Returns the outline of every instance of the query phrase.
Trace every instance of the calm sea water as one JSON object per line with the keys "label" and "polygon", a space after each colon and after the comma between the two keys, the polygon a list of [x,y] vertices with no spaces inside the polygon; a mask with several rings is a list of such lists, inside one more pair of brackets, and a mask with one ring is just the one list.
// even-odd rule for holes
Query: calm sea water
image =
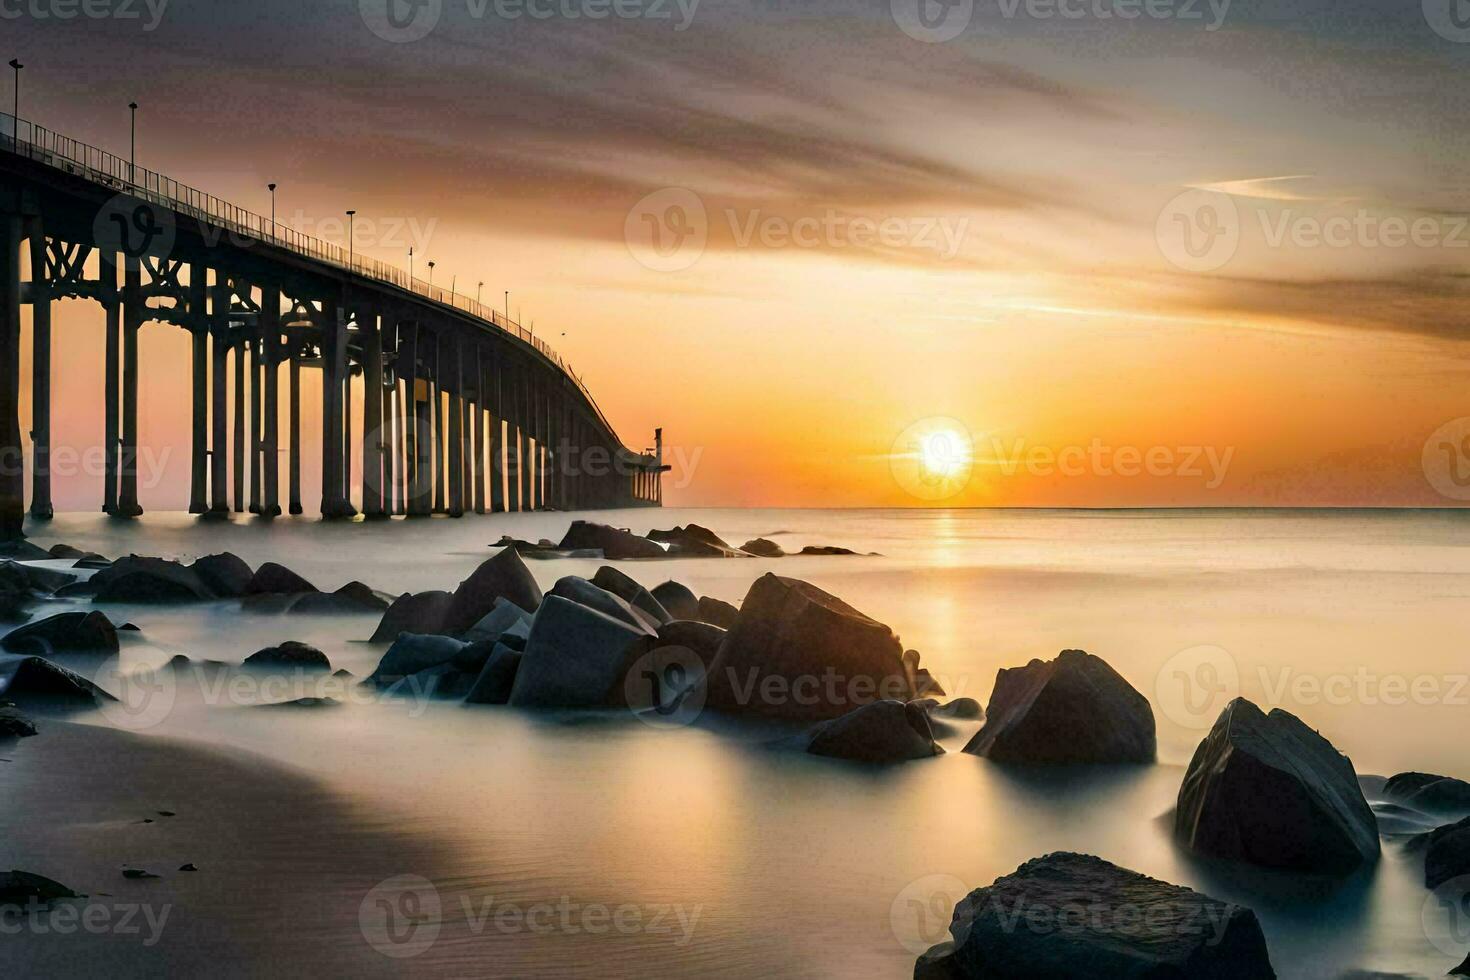
{"label": "calm sea water", "polygon": [[[1424,769],[1470,777],[1464,746],[1470,707],[1465,637],[1470,618],[1470,518],[1453,513],[671,510],[600,514],[639,532],[695,520],[736,544],[762,534],[792,549],[835,543],[880,556],[622,563],[646,586],[674,577],[700,592],[736,602],[766,570],[810,580],[894,628],[951,691],[987,701],[996,669],[1077,647],[1106,658],[1156,705],[1161,764],[1123,771],[1020,773],[959,752],[975,726],[957,727],[937,760],[877,770],[771,751],[749,732],[702,725],[659,731],[628,715],[543,715],[451,705],[357,703],[323,712],[239,710],[228,695],[183,683],[149,732],[245,749],[302,769],[401,828],[436,839],[441,856],[375,893],[349,875],[321,882],[323,915],[270,932],[282,963],[304,947],[381,945],[416,955],[381,960],[385,973],[531,977],[909,977],[915,951],[941,939],[954,898],[1049,850],[1079,850],[1255,908],[1282,977],[1337,977],[1354,968],[1438,977],[1461,959],[1468,944],[1419,884],[1420,864],[1391,842],[1378,869],[1331,888],[1201,865],[1175,850],[1165,820],[1189,755],[1232,693],[1295,712],[1351,756],[1360,774]],[[229,549],[253,563],[280,560],[328,590],[355,578],[389,592],[454,587],[503,535],[559,538],[570,517],[551,513],[336,526],[297,520],[199,525],[184,515],[151,515],[135,526],[68,514],[31,535],[105,552],[193,556]],[[140,668],[177,654],[233,661],[286,638],[311,642],[358,676],[370,671],[384,647],[365,643],[376,619],[241,614],[236,603],[197,608],[111,608],[144,629],[124,650],[123,669]],[[385,941],[363,898],[433,921],[435,935],[396,933]],[[592,575],[598,561],[531,562],[544,587],[566,574]]]}

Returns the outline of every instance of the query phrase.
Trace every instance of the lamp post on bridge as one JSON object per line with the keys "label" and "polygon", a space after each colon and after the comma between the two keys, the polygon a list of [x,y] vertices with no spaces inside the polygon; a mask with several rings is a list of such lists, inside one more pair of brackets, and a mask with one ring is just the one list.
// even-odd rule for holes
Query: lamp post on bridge
{"label": "lamp post on bridge", "polygon": [[346,210],[346,215],[349,219],[349,261],[348,265],[349,271],[353,269],[355,256],[355,247],[354,224],[356,210]]}
{"label": "lamp post on bridge", "polygon": [[13,138],[18,142],[19,105],[20,71],[25,66],[16,59],[12,59],[8,64],[14,71],[13,127],[14,126]]}
{"label": "lamp post on bridge", "polygon": [[435,261],[431,260],[428,263],[429,276],[428,283],[431,290],[432,290],[433,280],[433,271],[436,265]]}
{"label": "lamp post on bridge", "polygon": [[130,167],[129,180],[130,184],[136,184],[135,174],[136,160],[136,115],[139,105],[135,102],[130,102]]}
{"label": "lamp post on bridge", "polygon": [[509,293],[507,289],[504,294],[504,300],[505,308],[504,315],[507,322],[509,321],[508,310],[508,299]]}
{"label": "lamp post on bridge", "polygon": [[481,293],[484,283],[485,282],[481,281],[477,284],[476,301],[477,308],[481,303]]}
{"label": "lamp post on bridge", "polygon": [[412,292],[414,279],[413,274],[413,269],[414,249],[412,245],[408,249],[409,267],[409,288]]}
{"label": "lamp post on bridge", "polygon": [[272,236],[275,237],[276,219],[276,194],[277,184],[273,182],[267,185],[270,193],[271,203],[271,214]]}

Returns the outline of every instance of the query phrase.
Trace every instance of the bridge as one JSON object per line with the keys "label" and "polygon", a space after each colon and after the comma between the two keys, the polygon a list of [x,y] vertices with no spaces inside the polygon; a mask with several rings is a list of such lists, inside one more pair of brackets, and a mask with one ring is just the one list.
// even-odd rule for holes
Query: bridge
{"label": "bridge", "polygon": [[[23,304],[32,306],[32,410],[29,514],[36,520],[52,516],[51,455],[52,303],[65,299],[93,299],[105,309],[103,511],[121,517],[139,516],[139,329],[150,321],[184,328],[192,337],[191,513],[280,515],[282,448],[287,456],[287,509],[301,515],[302,369],[322,371],[320,405],[308,407],[321,419],[322,517],[353,518],[352,489],[357,481],[364,518],[655,505],[662,502],[662,429],[652,449],[635,451],[624,446],[581,380],[543,340],[497,310],[333,243],[324,242],[14,115],[0,115],[0,539],[22,536],[27,478],[19,415]],[[362,473],[353,473],[354,409],[360,414]],[[281,444],[281,365],[289,391],[287,440]],[[63,369],[83,353],[72,346],[60,359]],[[361,404],[354,406],[352,378],[361,376]],[[30,277],[22,282],[21,265],[28,251]]]}

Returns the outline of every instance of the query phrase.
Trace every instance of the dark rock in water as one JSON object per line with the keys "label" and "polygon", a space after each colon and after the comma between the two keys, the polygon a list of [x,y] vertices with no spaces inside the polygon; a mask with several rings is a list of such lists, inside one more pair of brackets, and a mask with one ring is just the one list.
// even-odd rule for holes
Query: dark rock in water
{"label": "dark rock in water", "polygon": [[1327,741],[1293,715],[1278,708],[1265,715],[1250,701],[1239,698],[1229,704],[1192,758],[1179,793],[1175,827],[1180,842],[1198,853],[1273,868],[1310,873],[1345,874],[1379,858],[1380,846],[1375,819],[1360,789],[1351,762]]}
{"label": "dark rock in water", "polygon": [[192,566],[187,567],[177,562],[156,558],[132,555],[119,559],[106,568],[96,572],[88,582],[80,584],[92,594],[95,602],[162,603],[205,601],[217,598]]}
{"label": "dark rock in water", "polygon": [[405,692],[418,696],[446,699],[462,700],[474,686],[478,675],[474,673],[468,673],[457,668],[453,662],[448,662],[408,675],[400,686]]}
{"label": "dark rock in water", "polygon": [[951,941],[939,944],[920,955],[916,961],[912,980],[965,980],[959,971],[955,959],[956,945]]}
{"label": "dark rock in water", "polygon": [[1470,783],[1451,777],[1413,772],[1398,774],[1389,778],[1382,789],[1384,797],[1418,810],[1447,814],[1470,813]]}
{"label": "dark rock in water", "polygon": [[44,560],[52,556],[49,552],[28,541],[21,539],[0,543],[0,558],[6,558],[25,561],[38,560]]}
{"label": "dark rock in water", "polygon": [[673,545],[705,545],[724,550],[735,550],[730,545],[711,530],[692,522],[686,526],[677,526],[668,530],[650,530],[646,537],[650,540]]}
{"label": "dark rock in water", "polygon": [[275,562],[266,562],[257,569],[245,590],[249,594],[294,594],[311,593],[319,591],[314,585],[293,571]]}
{"label": "dark rock in water", "polygon": [[947,696],[947,692],[933,676],[928,669],[920,667],[915,670],[913,676],[914,691],[921,696],[941,697]]}
{"label": "dark rock in water", "polygon": [[246,658],[242,665],[246,668],[269,669],[285,668],[330,671],[331,667],[328,657],[320,650],[307,644],[296,641],[287,641],[277,646],[263,649]]}
{"label": "dark rock in water", "polygon": [[287,610],[290,614],[327,614],[348,615],[385,612],[394,601],[394,597],[377,591],[358,581],[353,581],[331,593],[314,592],[301,595]]}
{"label": "dark rock in water", "polygon": [[1455,878],[1470,875],[1470,818],[1465,818],[1456,823],[1439,827],[1428,834],[1425,852],[1425,884],[1427,888],[1434,889]]}
{"label": "dark rock in water", "polygon": [[633,626],[652,632],[660,625],[660,621],[648,614],[636,609],[620,597],[578,576],[565,576],[557,581],[548,594],[561,597],[599,611],[613,618],[622,620]]}
{"label": "dark rock in water", "polygon": [[765,538],[755,538],[742,545],[741,550],[757,557],[777,558],[786,556],[786,552],[777,543]]}
{"label": "dark rock in water", "polygon": [[979,720],[985,717],[984,710],[976,700],[969,698],[957,698],[947,703],[931,709],[931,714],[946,718],[958,720]]}
{"label": "dark rock in water", "polygon": [[12,652],[45,655],[53,653],[98,653],[109,655],[118,653],[120,648],[116,629],[108,618],[99,611],[61,613],[18,628],[0,639],[0,646]]}
{"label": "dark rock in water", "polygon": [[8,706],[0,706],[0,739],[15,739],[36,736],[37,730],[34,723],[16,708]]}
{"label": "dark rock in water", "polygon": [[560,596],[548,595],[538,611],[517,673],[509,704],[526,707],[586,708],[608,706],[620,688],[629,665],[652,643],[652,632]]}
{"label": "dark rock in water", "polygon": [[38,593],[51,594],[75,582],[78,578],[69,572],[20,564],[13,562],[5,562],[0,568],[0,580],[9,591],[18,587],[33,590]]}
{"label": "dark rock in water", "polygon": [[469,642],[449,663],[456,669],[477,677],[496,647],[496,640],[478,640]]}
{"label": "dark rock in water", "polygon": [[720,546],[696,539],[687,539],[670,545],[666,557],[689,558],[744,558],[750,556],[743,552],[729,547]]}
{"label": "dark rock in water", "polygon": [[260,708],[324,708],[341,706],[342,702],[330,697],[320,697],[308,696],[292,700],[255,705]]}
{"label": "dark rock in water", "polygon": [[366,683],[385,686],[422,671],[450,663],[468,644],[450,637],[439,635],[404,633],[397,638],[381,659],[373,674],[366,679]]}
{"label": "dark rock in water", "polygon": [[1024,667],[1000,670],[986,715],[986,724],[963,750],[1007,763],[1053,765],[1076,764],[1149,763],[1156,758],[1156,723],[1149,702],[1101,659],[1081,651],[1067,650],[1051,661],[1034,660]]}
{"label": "dark rock in water", "polygon": [[724,641],[727,631],[711,624],[694,621],[675,620],[660,627],[658,631],[658,646],[675,646],[687,648],[697,654],[707,668],[714,663],[720,648]]}
{"label": "dark rock in water", "polygon": [[21,592],[0,592],[0,623],[23,623],[32,618],[26,607],[32,602],[32,597],[29,593]]}
{"label": "dark rock in water", "polygon": [[94,707],[101,702],[116,701],[114,697],[85,678],[44,658],[31,656],[0,655],[0,696],[22,707]]}
{"label": "dark rock in water", "polygon": [[337,678],[351,678],[355,676],[352,671],[342,668],[333,672],[331,676]]}
{"label": "dark rock in water", "polygon": [[597,571],[591,581],[595,585],[619,597],[632,606],[648,614],[658,624],[670,622],[674,617],[649,591],[624,573],[610,566],[602,566]]}
{"label": "dark rock in water", "polygon": [[1062,852],[1027,861],[1017,871],[971,893],[956,905],[951,926],[956,948],[948,959],[953,976],[969,980],[1027,980],[1106,977],[1110,980],[1275,980],[1261,926],[1251,910],[1133,872],[1092,856]]}
{"label": "dark rock in water", "polygon": [[159,876],[144,869],[127,868],[122,871],[123,877],[132,880],[153,879],[157,879]]}
{"label": "dark rock in water", "polygon": [[1458,966],[1450,970],[1447,975],[1454,976],[1470,976],[1470,955],[1467,955],[1466,959]]}
{"label": "dark rock in water", "polygon": [[883,700],[862,706],[842,716],[819,724],[808,733],[806,751],[811,754],[877,764],[909,761],[943,754],[943,749],[936,744],[926,715],[922,708],[892,700]]}
{"label": "dark rock in water", "polygon": [[463,634],[462,638],[470,642],[482,640],[496,640],[508,633],[512,632],[522,637],[528,636],[532,619],[531,615],[511,601],[501,598],[496,601],[493,610]]}
{"label": "dark rock in water", "polygon": [[395,597],[389,594],[374,589],[359,581],[354,580],[334,591],[331,595],[352,601],[364,607],[378,611],[385,611],[389,608]]}
{"label": "dark rock in water", "polygon": [[464,699],[467,704],[507,704],[511,696],[523,654],[503,644],[496,644],[491,655],[484,665],[475,683]]}
{"label": "dark rock in water", "polygon": [[694,620],[698,618],[699,603],[697,598],[691,590],[680,583],[670,580],[652,588],[651,594],[668,613],[673,620]]}
{"label": "dark rock in water", "polygon": [[215,595],[222,598],[242,597],[249,590],[254,574],[250,566],[236,555],[226,552],[198,558],[190,567],[208,589]]}
{"label": "dark rock in water", "polygon": [[739,611],[735,606],[721,600],[706,596],[701,596],[698,601],[694,618],[699,621],[711,624],[727,630],[733,627],[739,616]]}
{"label": "dark rock in water", "polygon": [[1381,836],[1412,835],[1426,835],[1439,825],[1439,821],[1427,814],[1394,803],[1370,803]]}
{"label": "dark rock in water", "polygon": [[624,560],[668,557],[668,552],[658,544],[646,538],[635,535],[629,531],[602,524],[578,520],[572,523],[558,547],[562,549],[597,550],[608,560]]}
{"label": "dark rock in water", "polygon": [[806,546],[799,553],[804,556],[853,556],[858,554],[857,552],[843,547],[833,546]]}
{"label": "dark rock in water", "polygon": [[19,870],[12,870],[0,873],[0,906],[19,906],[23,908],[34,902],[45,904],[58,900],[83,897],[60,883],[46,877]]}
{"label": "dark rock in water", "polygon": [[195,864],[191,862],[180,865],[178,870],[181,872],[196,872],[199,870]]}
{"label": "dark rock in water", "polygon": [[915,695],[905,672],[899,640],[889,628],[807,582],[766,574],[753,584],[721,648],[718,662],[710,677],[707,705],[712,709],[805,720],[835,719],[860,705],[883,699],[908,701]]}
{"label": "dark rock in water", "polygon": [[53,558],[65,560],[76,560],[93,554],[63,543],[59,543],[46,550],[47,554]]}
{"label": "dark rock in water", "polygon": [[443,591],[431,591],[421,593],[401,595],[389,606],[369,642],[385,642],[394,640],[402,633],[437,634],[443,632],[446,618],[453,598],[451,594]]}
{"label": "dark rock in water", "polygon": [[443,631],[456,635],[467,630],[493,610],[496,600],[502,598],[509,600],[528,612],[534,612],[541,601],[542,593],[533,576],[517,552],[512,549],[505,549],[480,565],[472,575],[461,583],[455,591],[444,619]]}
{"label": "dark rock in water", "polygon": [[116,627],[117,631],[122,632],[141,632],[141,629],[135,624],[130,622],[126,622]]}

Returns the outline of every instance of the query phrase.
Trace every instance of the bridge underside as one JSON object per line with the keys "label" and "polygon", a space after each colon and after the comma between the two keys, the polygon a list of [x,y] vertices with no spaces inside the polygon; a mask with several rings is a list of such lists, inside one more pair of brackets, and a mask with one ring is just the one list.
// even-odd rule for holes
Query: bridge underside
{"label": "bridge underside", "polygon": [[[84,355],[73,345],[54,358],[51,313],[54,301],[77,297],[100,303],[106,315],[102,510],[123,517],[139,516],[139,330],[148,323],[172,324],[192,335],[192,417],[190,510],[195,513],[301,513],[302,413],[321,419],[322,516],[353,517],[354,488],[365,517],[657,505],[661,500],[661,452],[632,452],[622,445],[577,383],[538,348],[460,309],[265,242],[248,240],[201,219],[0,150],[0,537],[20,536],[27,490],[20,416],[22,305],[32,307],[30,514],[51,516],[51,379]],[[321,371],[320,404],[302,405],[301,371]],[[361,472],[353,472],[352,432],[361,431]],[[282,372],[288,392],[286,426],[282,433]],[[281,455],[286,455],[285,499],[282,503]],[[361,399],[354,405],[353,378],[360,378]],[[31,276],[22,283],[22,260],[28,257]]]}

